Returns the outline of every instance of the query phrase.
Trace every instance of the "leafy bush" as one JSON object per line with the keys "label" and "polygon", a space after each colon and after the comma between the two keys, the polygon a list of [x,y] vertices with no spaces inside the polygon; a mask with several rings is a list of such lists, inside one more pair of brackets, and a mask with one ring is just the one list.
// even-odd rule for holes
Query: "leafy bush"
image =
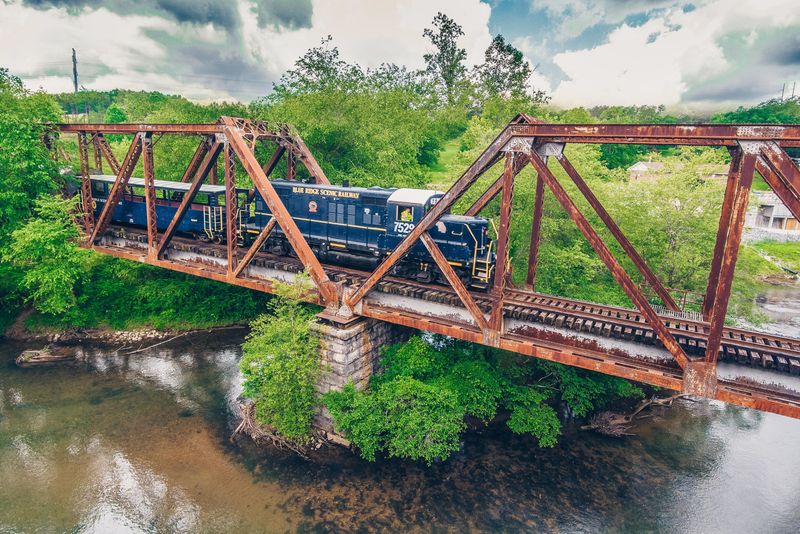
{"label": "leafy bush", "polygon": [[513,432],[532,435],[541,447],[553,447],[556,443],[562,426],[551,403],[561,399],[575,414],[583,416],[614,398],[640,396],[642,391],[626,381],[513,355],[509,353],[454,340],[435,338],[432,343],[417,336],[405,343],[386,348],[382,360],[384,371],[372,377],[367,391],[357,391],[351,383],[340,392],[331,392],[323,396],[323,402],[330,411],[336,427],[356,445],[365,459],[374,460],[381,451],[389,456],[431,462],[437,459],[445,459],[459,449],[460,435],[465,430],[464,417],[468,415],[486,423],[494,418],[500,408],[509,412],[508,426]]}
{"label": "leafy bush", "polygon": [[34,212],[36,216],[11,234],[11,243],[6,258],[15,266],[24,269],[22,285],[39,311],[52,314],[63,313],[72,307],[75,302],[74,288],[83,271],[83,259],[86,255],[85,251],[78,249],[76,242],[80,236],[80,232],[72,220],[71,213],[77,203],[78,198],[64,199],[54,196],[44,195],[35,201]]}
{"label": "leafy bush", "polygon": [[313,417],[317,406],[315,388],[321,369],[318,351],[319,339],[310,328],[316,311],[311,307],[301,304],[299,299],[309,286],[309,279],[304,275],[293,285],[279,284],[276,288],[277,297],[270,302],[270,313],[256,318],[251,324],[251,332],[243,346],[243,356],[240,363],[240,368],[244,377],[244,396],[253,400],[255,404],[255,415],[258,422],[273,428],[285,438],[300,443],[307,442],[311,435]]}

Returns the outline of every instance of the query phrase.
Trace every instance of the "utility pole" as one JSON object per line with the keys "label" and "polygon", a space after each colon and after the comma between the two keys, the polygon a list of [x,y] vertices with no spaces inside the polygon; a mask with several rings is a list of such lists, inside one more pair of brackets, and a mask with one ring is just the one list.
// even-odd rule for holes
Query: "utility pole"
{"label": "utility pole", "polygon": [[784,99],[785,90],[786,86],[785,82],[784,81],[782,88],[781,97],[781,101],[785,100]]}
{"label": "utility pole", "polygon": [[78,94],[78,82],[77,65],[76,50],[72,47],[72,57],[73,73],[73,77],[74,93]]}
{"label": "utility pole", "polygon": [[794,81],[792,87],[792,93],[791,98],[794,99],[795,95],[795,93],[796,81]]}

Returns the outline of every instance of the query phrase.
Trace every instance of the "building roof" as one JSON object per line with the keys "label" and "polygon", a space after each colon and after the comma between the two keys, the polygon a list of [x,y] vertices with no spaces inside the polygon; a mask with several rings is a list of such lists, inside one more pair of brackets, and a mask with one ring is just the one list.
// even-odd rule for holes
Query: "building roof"
{"label": "building roof", "polygon": [[[190,183],[186,183],[162,180],[154,180],[155,189],[164,189],[184,192],[188,191],[191,185]],[[208,185],[201,185],[199,192],[211,194],[219,194],[225,192],[225,185]],[[116,176],[112,175],[91,175],[91,179],[112,184],[116,181]],[[128,181],[128,185],[140,187],[144,187],[144,178],[131,177]]]}
{"label": "building roof", "polygon": [[442,191],[405,188],[400,188],[393,192],[388,199],[389,202],[403,204],[425,205],[433,196],[445,194]]}

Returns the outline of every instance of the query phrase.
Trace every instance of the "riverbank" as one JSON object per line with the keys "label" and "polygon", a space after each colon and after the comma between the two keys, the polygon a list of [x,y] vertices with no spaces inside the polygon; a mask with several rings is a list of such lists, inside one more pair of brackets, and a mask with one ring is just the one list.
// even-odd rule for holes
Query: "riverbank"
{"label": "riverbank", "polygon": [[151,342],[156,342],[190,334],[240,330],[245,331],[249,328],[247,324],[228,324],[203,328],[159,329],[151,328],[129,329],[117,329],[109,327],[87,328],[69,328],[49,326],[31,326],[27,321],[33,311],[28,309],[20,313],[10,327],[5,330],[4,337],[9,340],[21,342],[34,342],[68,344],[87,342],[107,344],[125,344]]}

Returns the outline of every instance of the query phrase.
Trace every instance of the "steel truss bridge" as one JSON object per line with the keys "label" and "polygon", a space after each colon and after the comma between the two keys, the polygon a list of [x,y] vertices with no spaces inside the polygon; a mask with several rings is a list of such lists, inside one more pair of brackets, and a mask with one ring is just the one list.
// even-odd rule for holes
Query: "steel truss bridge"
{"label": "steel truss bridge", "polygon": [[[285,159],[286,179],[293,180],[300,164],[317,183],[329,184],[323,171],[300,137],[285,127],[274,130],[261,122],[223,116],[216,124],[62,124],[57,129],[63,134],[77,134],[82,182],[84,246],[103,253],[270,293],[275,280],[291,280],[294,273],[307,269],[315,287],[307,299],[325,307],[322,318],[345,324],[353,317],[367,317],[742,406],[800,419],[800,340],[725,326],[725,318],[755,170],[795,216],[800,220],[800,173],[784,149],[800,146],[800,125],[570,125],[541,123],[523,114],[509,123],[399,245],[371,273],[320,263],[269,181],[279,162]],[[731,160],[702,313],[694,316],[681,312],[675,300],[641,257],[564,153],[566,143],[711,146],[729,149]],[[544,188],[550,190],[636,307],[632,310],[535,293]],[[477,216],[496,196],[501,196],[494,283],[486,292],[469,291],[427,232],[479,178],[496,166],[502,166],[502,172],[464,214]],[[180,180],[190,185],[168,227],[160,234],[156,225],[153,149],[161,135],[195,136],[199,143]],[[218,157],[223,157],[227,243],[202,244],[174,234],[204,180],[216,183]],[[526,286],[512,286],[509,269],[509,233],[515,177],[529,164],[537,175]],[[274,216],[248,249],[237,246],[235,174],[237,159]],[[664,306],[655,309],[548,166],[549,159],[557,162]],[[144,174],[147,228],[134,229],[110,224],[112,213],[140,159]],[[417,241],[424,245],[450,285],[427,285],[388,276],[391,269]],[[90,177],[93,169],[102,173],[104,160],[117,177],[101,214],[94,218]],[[292,257],[276,257],[260,250],[277,224],[291,245]],[[134,137],[122,162],[117,160],[104,136],[119,133]],[[255,157],[257,144],[274,148],[271,158],[261,162]]]}

